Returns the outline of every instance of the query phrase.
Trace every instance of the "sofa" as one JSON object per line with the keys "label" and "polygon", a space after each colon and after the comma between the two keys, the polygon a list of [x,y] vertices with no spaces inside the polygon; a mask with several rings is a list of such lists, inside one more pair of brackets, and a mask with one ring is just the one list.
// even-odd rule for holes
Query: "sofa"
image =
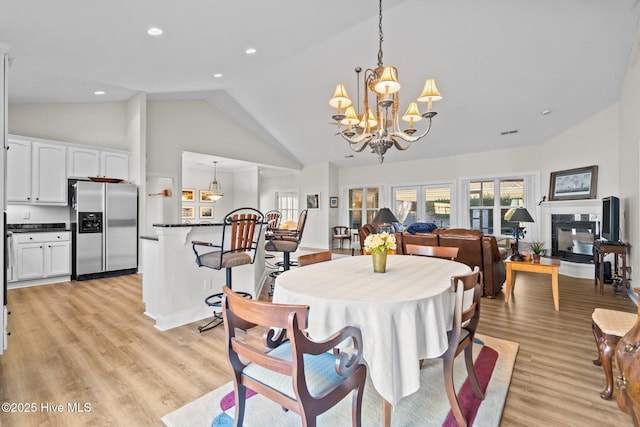
{"label": "sofa", "polygon": [[494,235],[484,235],[481,231],[465,229],[436,229],[428,233],[418,233],[412,234],[406,231],[396,233],[397,254],[406,254],[406,244],[412,244],[430,246],[438,246],[459,247],[459,252],[456,260],[465,264],[472,268],[478,266],[483,273],[484,289],[483,295],[489,298],[494,298],[501,290],[506,278],[506,273],[504,261],[507,256],[507,250],[498,246]]}

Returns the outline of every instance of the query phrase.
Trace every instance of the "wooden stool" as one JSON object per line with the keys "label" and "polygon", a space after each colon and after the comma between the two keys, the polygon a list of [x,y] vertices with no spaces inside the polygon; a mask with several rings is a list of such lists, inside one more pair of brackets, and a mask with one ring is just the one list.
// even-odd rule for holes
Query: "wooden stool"
{"label": "wooden stool", "polygon": [[602,366],[605,374],[606,384],[605,390],[600,393],[601,398],[608,400],[611,399],[613,391],[613,378],[612,359],[618,342],[633,326],[638,318],[637,314],[599,308],[596,308],[592,315],[592,327],[598,351],[598,358],[592,362],[598,366]]}

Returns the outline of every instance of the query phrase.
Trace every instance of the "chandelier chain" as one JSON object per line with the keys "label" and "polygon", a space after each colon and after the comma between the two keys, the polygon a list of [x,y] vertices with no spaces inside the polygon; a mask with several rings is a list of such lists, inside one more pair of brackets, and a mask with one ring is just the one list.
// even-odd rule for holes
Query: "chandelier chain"
{"label": "chandelier chain", "polygon": [[378,67],[382,68],[383,66],[383,55],[382,44],[384,36],[383,34],[382,25],[382,0],[379,0],[379,41],[378,62]]}

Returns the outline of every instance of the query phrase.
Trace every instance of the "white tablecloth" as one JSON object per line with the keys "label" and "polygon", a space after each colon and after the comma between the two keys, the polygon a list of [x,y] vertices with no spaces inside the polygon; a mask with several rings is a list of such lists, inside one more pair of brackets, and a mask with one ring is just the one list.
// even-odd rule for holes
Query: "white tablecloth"
{"label": "white tablecloth", "polygon": [[453,301],[450,285],[450,276],[471,272],[470,268],[464,264],[435,258],[399,255],[388,256],[386,273],[373,273],[372,256],[353,256],[307,266],[287,271],[277,277],[272,302],[310,305],[308,333],[315,339],[323,339],[348,324],[361,328],[363,338],[363,356],[367,364],[374,387],[385,400],[394,406],[401,398],[419,390],[419,359],[439,357],[447,348],[447,330],[451,328]]}

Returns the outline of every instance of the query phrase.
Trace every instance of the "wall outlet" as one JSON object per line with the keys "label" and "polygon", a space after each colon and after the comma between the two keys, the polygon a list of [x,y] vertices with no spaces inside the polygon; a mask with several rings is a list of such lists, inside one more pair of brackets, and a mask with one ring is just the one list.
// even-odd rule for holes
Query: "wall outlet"
{"label": "wall outlet", "polygon": [[23,211],[22,214],[22,219],[30,219],[30,211]]}

